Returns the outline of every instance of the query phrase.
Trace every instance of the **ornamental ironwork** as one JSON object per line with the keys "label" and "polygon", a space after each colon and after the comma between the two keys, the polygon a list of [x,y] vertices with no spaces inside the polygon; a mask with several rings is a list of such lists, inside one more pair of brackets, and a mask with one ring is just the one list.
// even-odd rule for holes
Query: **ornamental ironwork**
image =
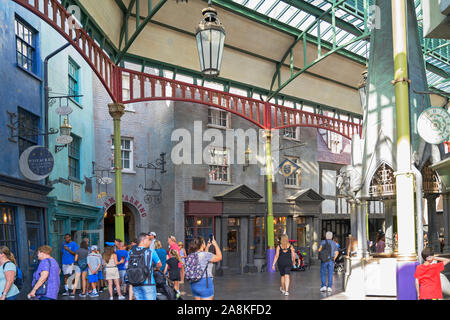
{"label": "ornamental ironwork", "polygon": [[[146,194],[144,198],[145,203],[156,206],[160,204],[162,200],[162,188],[160,182],[156,178],[157,171],[160,171],[160,174],[166,173],[165,166],[166,163],[165,158],[166,153],[161,153],[159,158],[152,162],[150,162],[145,165],[140,164],[135,166],[137,167],[135,168],[144,169],[144,187],[141,183],[139,186]],[[147,175],[147,170],[154,170],[154,176],[150,183],[148,182]]]}
{"label": "ornamental ironwork", "polygon": [[442,189],[441,188],[441,183],[436,171],[429,167],[431,165],[430,161],[427,161],[421,172],[423,180],[423,193],[426,194],[437,194],[441,193]]}

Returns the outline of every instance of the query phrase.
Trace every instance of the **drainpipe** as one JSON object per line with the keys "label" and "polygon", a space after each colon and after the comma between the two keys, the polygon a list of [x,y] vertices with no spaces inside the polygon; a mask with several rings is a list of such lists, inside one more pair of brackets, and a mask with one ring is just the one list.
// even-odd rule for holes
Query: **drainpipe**
{"label": "drainpipe", "polygon": [[422,200],[423,196],[422,187],[422,175],[421,173],[414,164],[412,167],[413,174],[415,175],[416,185],[415,183],[416,199],[416,206],[417,214],[416,219],[417,241],[417,247],[419,262],[423,264],[423,259],[420,253],[424,247],[423,224],[423,211]]}
{"label": "drainpipe", "polygon": [[[50,59],[62,51],[66,48],[72,44],[68,43],[67,43],[51,53],[45,58],[44,63],[44,96],[45,128],[45,132],[48,132],[49,126],[48,120],[49,112],[49,97],[48,76],[48,63],[49,59]],[[45,147],[48,148],[49,146],[49,140],[48,135],[45,135]],[[47,181],[45,182],[48,182],[48,178],[46,179]]]}

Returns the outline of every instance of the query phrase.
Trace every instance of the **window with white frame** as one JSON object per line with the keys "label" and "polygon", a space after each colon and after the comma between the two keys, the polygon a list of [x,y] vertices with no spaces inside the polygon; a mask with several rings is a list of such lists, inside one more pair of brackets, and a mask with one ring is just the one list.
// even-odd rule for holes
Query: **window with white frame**
{"label": "window with white frame", "polygon": [[229,157],[229,153],[227,149],[213,147],[209,149],[209,155],[210,159],[209,164],[209,182],[225,182],[230,183],[230,172]]}
{"label": "window with white frame", "polygon": [[[129,171],[133,171],[133,139],[131,138],[121,138],[121,154],[122,168],[124,172]],[[112,152],[112,156],[111,167],[114,168],[114,138],[112,138],[112,147],[111,145]]]}
{"label": "window with white frame", "polygon": [[[301,171],[302,170],[298,169],[296,171],[289,176],[285,178],[285,186],[300,187],[301,179]],[[290,160],[299,166],[300,165],[300,161],[299,158],[289,157],[288,159]]]}
{"label": "window with white frame", "polygon": [[35,42],[36,32],[29,27],[22,21],[16,18],[15,21],[16,48],[16,53],[17,65],[25,69],[30,72],[35,72]]}
{"label": "window with white frame", "polygon": [[285,138],[296,140],[299,140],[300,138],[300,128],[298,127],[287,127],[289,128],[284,128],[282,132],[282,136]]}
{"label": "window with white frame", "polygon": [[208,125],[217,126],[225,128],[229,128],[229,116],[228,112],[222,110],[217,108],[213,108],[211,107],[209,108],[208,109]]}
{"label": "window with white frame", "polygon": [[332,153],[339,154],[342,152],[343,146],[343,139],[342,135],[336,133],[331,131],[327,131],[327,137],[328,147],[331,151]]}

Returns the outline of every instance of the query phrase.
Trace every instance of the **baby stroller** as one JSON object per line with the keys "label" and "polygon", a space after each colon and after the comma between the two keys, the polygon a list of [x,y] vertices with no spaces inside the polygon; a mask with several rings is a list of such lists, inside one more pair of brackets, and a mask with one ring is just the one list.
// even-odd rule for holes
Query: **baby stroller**
{"label": "baby stroller", "polygon": [[334,271],[339,273],[343,272],[345,268],[344,267],[344,261],[345,249],[339,249],[338,252],[339,252],[337,257],[335,261],[334,267]]}
{"label": "baby stroller", "polygon": [[308,254],[306,249],[304,248],[299,248],[294,252],[296,253],[296,257],[295,264],[293,267],[292,271],[305,271],[307,267],[309,270],[310,266],[306,258]]}
{"label": "baby stroller", "polygon": [[156,286],[157,294],[156,300],[183,300],[180,295],[177,299],[177,293],[173,286],[173,284],[162,272],[158,270],[159,271],[154,271],[154,277]]}

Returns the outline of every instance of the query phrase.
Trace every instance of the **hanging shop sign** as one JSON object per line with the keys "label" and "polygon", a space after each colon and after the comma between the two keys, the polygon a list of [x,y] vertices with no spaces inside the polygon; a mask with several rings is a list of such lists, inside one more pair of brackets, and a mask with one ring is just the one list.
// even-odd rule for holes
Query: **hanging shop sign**
{"label": "hanging shop sign", "polygon": [[[147,213],[145,207],[142,203],[132,196],[131,196],[124,194],[122,196],[122,201],[125,202],[129,203],[136,207],[136,208],[141,216],[142,217],[146,217]],[[112,206],[116,203],[115,199],[114,197],[110,197],[105,200],[103,204],[105,212]]]}
{"label": "hanging shop sign", "polygon": [[421,114],[418,119],[418,127],[419,135],[427,142],[431,144],[437,145],[449,140],[450,136],[450,115],[446,109],[439,107],[432,107],[425,110]]}
{"label": "hanging shop sign", "polygon": [[24,151],[21,155],[19,161],[19,166],[20,170],[25,177],[30,180],[35,181],[39,181],[48,177],[52,171],[54,166],[54,158],[50,151],[46,148],[41,146],[32,146]]}

